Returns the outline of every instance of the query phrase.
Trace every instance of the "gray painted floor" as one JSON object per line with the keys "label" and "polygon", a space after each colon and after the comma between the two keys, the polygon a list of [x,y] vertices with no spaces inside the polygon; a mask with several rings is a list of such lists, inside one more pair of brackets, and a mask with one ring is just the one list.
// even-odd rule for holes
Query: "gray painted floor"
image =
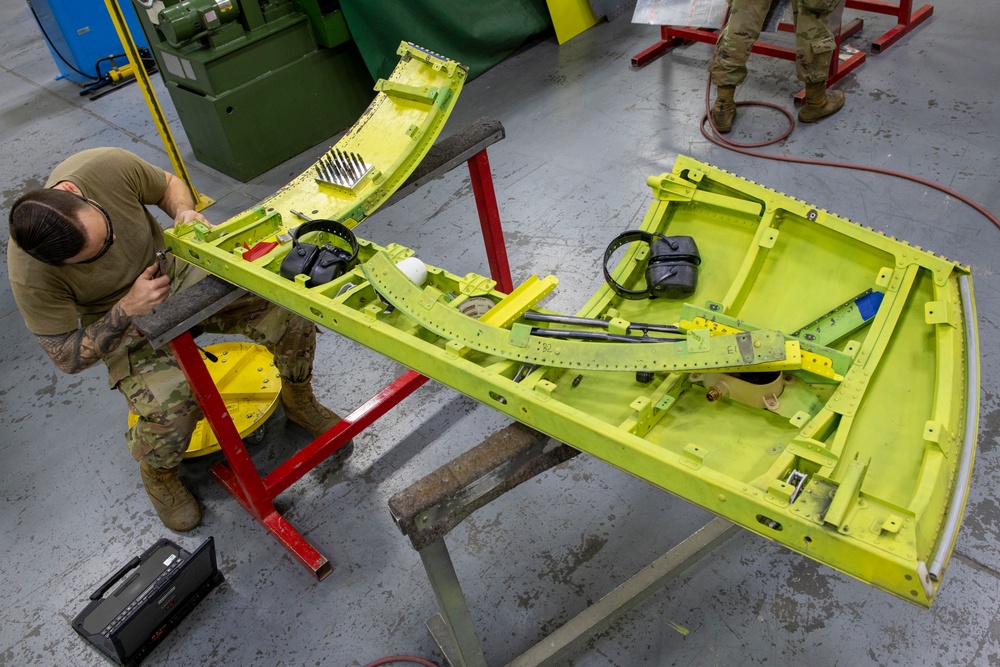
{"label": "gray painted floor", "polygon": [[[631,25],[626,17],[596,27],[561,47],[550,38],[520,53],[467,86],[445,134],[488,114],[504,122],[508,138],[489,150],[515,283],[536,272],[561,278],[551,308],[574,312],[600,283],[599,258],[609,238],[637,222],[650,201],[645,177],[669,170],[677,153],[688,154],[973,266],[982,348],[982,399],[979,449],[965,521],[945,581],[933,609],[925,612],[746,532],[735,536],[676,583],[624,618],[572,661],[579,666],[684,665],[1000,665],[1000,407],[998,231],[964,204],[922,186],[867,174],[758,160],[716,148],[698,134],[709,46],[693,44],[635,71],[628,58],[657,39],[656,28]],[[423,622],[437,607],[418,557],[391,522],[386,498],[501,428],[506,418],[441,386],[427,385],[358,438],[357,453],[342,472],[316,469],[278,499],[290,520],[337,565],[333,575],[318,584],[213,481],[205,458],[187,463],[185,475],[206,508],[204,525],[176,540],[190,549],[213,534],[227,581],[147,660],[149,665],[361,665],[385,655],[403,653],[440,658]],[[104,662],[72,632],[69,621],[108,572],[167,533],[153,515],[123,441],[125,406],[97,368],[72,377],[58,373],[23,326],[3,278],[0,291],[0,525],[4,557],[0,572],[0,665],[100,665]],[[506,662],[708,520],[708,514],[588,457],[579,457],[475,513],[448,540],[491,666]],[[990,0],[940,1],[929,23],[867,63],[840,85],[848,107],[836,117],[798,130],[773,152],[870,164],[931,178],[1000,212],[1000,110],[994,85],[1000,73],[991,48],[1000,25]],[[133,87],[92,102],[79,97],[75,85],[53,79],[56,71],[23,1],[0,5],[0,179],[4,211],[23,189],[40,185],[54,164],[77,149],[120,145],[165,168],[171,167],[138,90]],[[424,260],[458,273],[487,271],[470,186],[461,169],[364,223],[362,236],[414,247]],[[398,366],[330,333],[321,337],[316,383],[322,400],[347,412],[402,371]],[[158,91],[197,187],[219,202],[205,212],[218,222],[246,208],[302,171],[328,142],[244,185],[196,163],[162,85]],[[794,75],[791,63],[755,57],[739,98],[790,103]],[[277,416],[255,456],[263,468],[283,459],[306,439]],[[762,111],[742,114],[735,136],[776,134],[780,123]],[[866,15],[866,29],[853,41],[862,49],[895,23],[886,16]]]}

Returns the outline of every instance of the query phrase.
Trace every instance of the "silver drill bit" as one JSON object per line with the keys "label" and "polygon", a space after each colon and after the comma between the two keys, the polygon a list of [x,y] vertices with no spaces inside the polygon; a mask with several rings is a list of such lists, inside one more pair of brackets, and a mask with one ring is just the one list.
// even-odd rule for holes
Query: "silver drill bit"
{"label": "silver drill bit", "polygon": [[[346,176],[350,176],[353,181],[354,175],[353,171],[350,166],[345,159],[341,151],[337,150],[335,153],[335,159],[338,166],[345,175]],[[347,180],[345,177],[345,182]]]}
{"label": "silver drill bit", "polygon": [[330,159],[331,166],[338,182],[343,183],[347,181],[347,175],[340,162],[337,158],[336,152],[335,150]]}
{"label": "silver drill bit", "polygon": [[353,159],[351,153],[343,152],[342,156],[345,162],[348,166],[350,170],[352,175],[352,179],[355,181],[359,180],[360,174],[361,173]]}

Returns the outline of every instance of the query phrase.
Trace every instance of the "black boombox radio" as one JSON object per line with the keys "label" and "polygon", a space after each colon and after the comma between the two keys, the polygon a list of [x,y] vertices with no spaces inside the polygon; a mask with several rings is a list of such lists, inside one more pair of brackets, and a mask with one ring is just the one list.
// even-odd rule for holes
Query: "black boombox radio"
{"label": "black boombox radio", "polygon": [[[217,567],[214,539],[210,537],[191,554],[167,539],[162,539],[117,571],[90,596],[90,603],[72,622],[72,627],[89,643],[115,664],[126,666],[138,665],[160,641],[172,631],[210,591],[224,580]],[[113,592],[107,593],[115,584],[119,584]]]}

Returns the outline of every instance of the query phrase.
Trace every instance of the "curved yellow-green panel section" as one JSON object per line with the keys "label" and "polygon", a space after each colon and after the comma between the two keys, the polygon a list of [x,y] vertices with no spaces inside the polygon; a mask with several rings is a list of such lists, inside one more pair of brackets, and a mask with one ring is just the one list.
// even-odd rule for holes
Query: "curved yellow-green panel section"
{"label": "curved yellow-green panel section", "polygon": [[[378,93],[363,115],[330,150],[328,156],[337,151],[359,155],[373,169],[354,188],[348,188],[318,181],[315,166],[311,167],[258,206],[235,218],[235,222],[276,212],[292,227],[302,223],[293,210],[313,218],[332,219],[353,227],[377,209],[410,175],[436,140],[452,110],[465,81],[467,70],[461,64],[415,45],[403,42],[397,52],[402,57],[388,80],[379,80],[375,87]],[[230,225],[224,224],[215,228],[215,235],[226,231]]]}
{"label": "curved yellow-green panel section", "polygon": [[[648,231],[690,235],[697,239],[703,260],[701,281],[691,303],[705,305],[705,315],[752,330],[759,327],[793,333],[812,321],[815,331],[832,331],[825,345],[831,356],[843,354],[849,362],[844,380],[824,386],[807,377],[807,386],[823,407],[787,421],[749,412],[734,401],[706,404],[704,390],[685,391],[645,440],[660,440],[682,460],[687,443],[698,443],[701,466],[695,476],[701,483],[716,482],[763,501],[738,508],[731,493],[712,494],[708,486],[655,474],[667,488],[687,487],[682,495],[787,546],[920,605],[931,605],[956,537],[971,474],[978,424],[978,346],[971,278],[965,267],[682,155],[671,173],[648,179],[655,199],[641,226]],[[622,302],[603,288],[578,313],[587,317],[615,315],[628,320],[676,322],[688,306],[674,302]],[[856,329],[841,331],[837,307],[868,291],[882,296],[876,315]],[[614,273],[619,282],[642,281],[646,248],[638,245],[625,254]],[[791,501],[785,480],[793,470],[808,475],[801,493]]]}

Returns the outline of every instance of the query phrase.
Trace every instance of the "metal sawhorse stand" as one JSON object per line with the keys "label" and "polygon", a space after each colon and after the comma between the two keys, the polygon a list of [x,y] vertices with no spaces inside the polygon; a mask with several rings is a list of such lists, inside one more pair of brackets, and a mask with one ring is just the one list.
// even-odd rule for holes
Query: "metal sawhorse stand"
{"label": "metal sawhorse stand", "polygon": [[[327,432],[301,449],[269,474],[262,476],[257,470],[208,371],[189,330],[245,293],[239,288],[210,275],[182,294],[167,300],[152,313],[138,320],[136,324],[155,348],[169,344],[192,388],[195,396],[218,440],[226,460],[213,466],[213,473],[226,490],[236,498],[251,515],[265,526],[292,555],[320,580],[332,572],[333,565],[274,508],[274,498],[339,449],[427,381],[425,377],[413,371],[406,372],[344,418]],[[491,272],[499,290],[509,293],[513,288],[486,148],[504,138],[504,129],[497,120],[482,119],[464,130],[436,144],[408,180],[387,203],[391,203],[464,162],[468,164]]]}
{"label": "metal sawhorse stand", "polygon": [[876,0],[846,0],[846,8],[894,16],[898,19],[897,25],[872,42],[872,52],[879,53],[890,46],[926,20],[933,14],[933,6],[928,4],[922,6],[914,12],[912,0],[901,0],[897,3],[887,2]]}
{"label": "metal sawhorse stand", "polygon": [[[719,36],[718,31],[701,28],[692,28],[672,26],[660,26],[661,37],[660,41],[632,57],[631,61],[632,67],[640,67],[677,46],[693,41],[716,45]],[[848,56],[842,63],[839,57],[832,58],[827,83],[827,87],[834,84],[862,65],[866,59],[866,55],[861,51]],[[795,62],[796,58],[796,48],[782,46],[758,41],[752,45],[752,53],[778,58]],[[856,34],[863,26],[861,19],[853,19],[841,27],[836,37],[835,54],[840,55],[842,41]],[[794,32],[794,26],[787,24],[780,24],[779,30]],[[800,91],[795,97],[798,101],[804,98],[804,93]]]}
{"label": "metal sawhorse stand", "polygon": [[[518,423],[513,423],[437,470],[391,497],[388,506],[398,526],[419,553],[439,605],[440,613],[428,619],[427,625],[450,667],[488,667],[444,538],[456,526],[477,509],[538,474],[577,455],[578,451]],[[562,663],[593,637],[650,596],[739,530],[738,526],[717,517],[524,653],[507,663],[507,667],[536,667]]]}
{"label": "metal sawhorse stand", "polygon": [[[846,0],[845,8],[893,16],[897,17],[897,25],[872,42],[871,48],[873,52],[880,53],[933,15],[933,5],[924,5],[913,12],[913,0],[900,0],[896,3],[879,0]],[[673,26],[660,26],[661,40],[631,58],[632,67],[640,67],[677,46],[692,41],[714,44],[718,41],[718,32],[714,30]],[[833,58],[827,85],[832,85],[857,68],[865,61],[865,54],[858,52],[840,63],[839,58]],[[795,61],[795,50],[758,41],[753,47],[751,52]],[[837,38],[836,53],[840,53],[841,42],[861,30],[864,22],[859,19],[853,19],[842,26]],[[782,23],[779,29],[794,32],[794,26]],[[795,98],[802,98],[800,93]]]}

